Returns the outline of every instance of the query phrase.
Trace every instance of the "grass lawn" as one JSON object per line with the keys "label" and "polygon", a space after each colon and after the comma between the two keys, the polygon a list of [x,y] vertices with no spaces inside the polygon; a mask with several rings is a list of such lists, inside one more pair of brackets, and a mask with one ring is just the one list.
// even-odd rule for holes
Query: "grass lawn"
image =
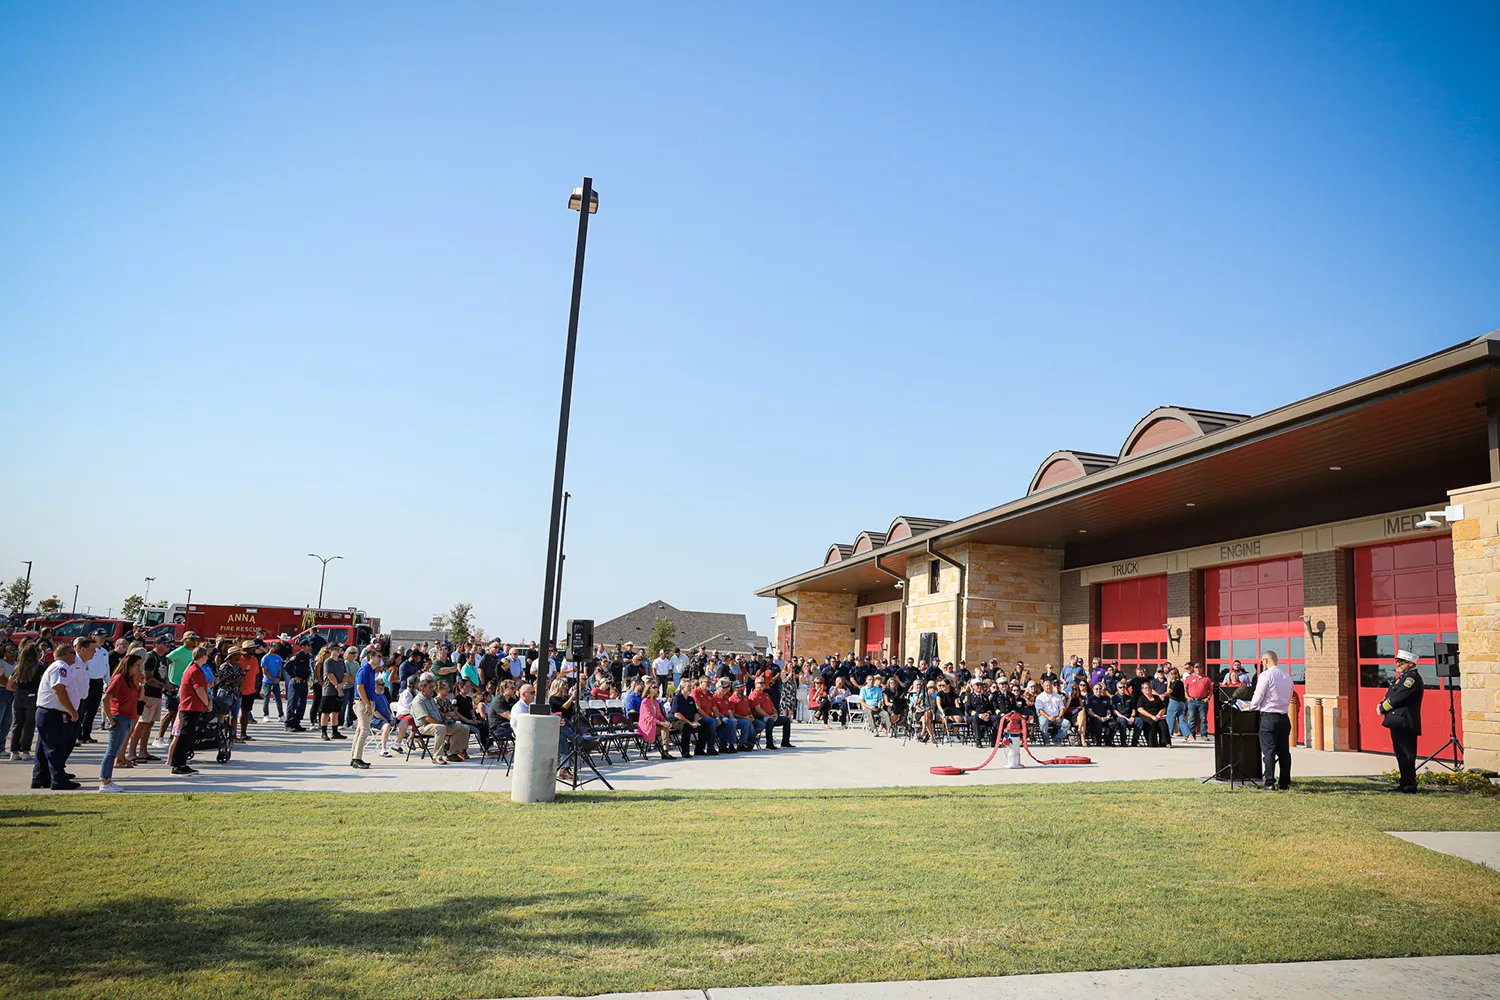
{"label": "grass lawn", "polygon": [[1500,952],[1500,874],[1387,837],[1381,830],[1500,829],[1500,801],[1447,794],[1387,796],[1356,780],[1309,782],[1286,794],[1235,793],[1177,781],[945,790],[625,793],[569,796],[554,807],[517,807],[497,794],[247,794],[13,797],[0,800],[0,997],[475,997],[944,977],[1167,965]]}

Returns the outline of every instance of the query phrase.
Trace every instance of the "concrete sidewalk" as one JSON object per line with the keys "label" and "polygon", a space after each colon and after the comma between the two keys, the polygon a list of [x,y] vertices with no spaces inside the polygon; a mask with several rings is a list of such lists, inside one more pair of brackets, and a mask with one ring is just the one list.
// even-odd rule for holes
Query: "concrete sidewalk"
{"label": "concrete sidewalk", "polygon": [[[976,768],[991,751],[968,745],[932,745],[874,736],[861,728],[839,729],[810,724],[793,726],[794,749],[666,761],[655,758],[600,767],[618,790],[647,791],[693,789],[835,789],[893,787],[961,787],[1202,777],[1213,771],[1212,744],[1200,743],[1163,748],[1087,748],[1081,751],[1095,762],[1084,766],[1041,766],[1024,757],[1026,768],[1011,771],[995,765],[958,777],[933,776],[928,768],[941,763]],[[323,742],[316,731],[292,735],[275,722],[252,725],[253,742],[234,745],[232,759],[221,766],[208,751],[193,762],[202,773],[185,777],[171,776],[164,761],[117,771],[114,778],[132,794],[147,792],[333,791],[337,792],[510,791],[504,765],[470,763],[437,766],[428,761],[381,758],[374,740],[365,758],[373,765],[369,771],[355,771],[349,766],[350,742]],[[1388,758],[1368,754],[1323,752],[1297,748],[1293,752],[1294,777],[1374,775],[1391,766]],[[31,765],[0,761],[0,794],[80,795],[93,793],[30,790]],[[78,748],[68,767],[87,788],[96,787],[103,743]],[[1077,748],[1035,748],[1041,759],[1080,752]],[[582,789],[591,793],[605,790],[594,782]]]}
{"label": "concrete sidewalk", "polygon": [[1096,1000],[1104,996],[1129,996],[1136,1000],[1343,1000],[1381,1000],[1385,998],[1438,997],[1448,1000],[1478,1000],[1500,996],[1500,956],[1447,956],[1443,957],[1146,969],[905,982],[694,990],[609,995],[610,1000],[888,1000]]}

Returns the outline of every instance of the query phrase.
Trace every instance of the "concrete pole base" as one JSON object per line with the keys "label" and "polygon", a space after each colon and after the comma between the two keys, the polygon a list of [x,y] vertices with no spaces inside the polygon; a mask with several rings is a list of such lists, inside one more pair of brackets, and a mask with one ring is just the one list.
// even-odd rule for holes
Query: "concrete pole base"
{"label": "concrete pole base", "polygon": [[550,802],[555,801],[558,763],[557,756],[561,722],[556,715],[519,714],[512,716],[512,727],[515,737],[514,762],[511,784],[511,797],[513,802],[520,803]]}

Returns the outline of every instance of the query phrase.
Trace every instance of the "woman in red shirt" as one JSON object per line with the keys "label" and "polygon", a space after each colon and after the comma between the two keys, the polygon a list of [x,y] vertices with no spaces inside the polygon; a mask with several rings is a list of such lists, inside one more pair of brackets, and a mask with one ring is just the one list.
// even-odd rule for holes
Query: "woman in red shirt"
{"label": "woman in red shirt", "polygon": [[116,766],[128,769],[135,765],[122,757],[122,753],[139,711],[139,707],[143,696],[141,692],[143,656],[138,652],[131,652],[120,662],[109,682],[104,695],[105,711],[105,727],[110,734],[108,747],[101,763],[99,792],[123,792],[124,788],[112,781],[113,770]]}

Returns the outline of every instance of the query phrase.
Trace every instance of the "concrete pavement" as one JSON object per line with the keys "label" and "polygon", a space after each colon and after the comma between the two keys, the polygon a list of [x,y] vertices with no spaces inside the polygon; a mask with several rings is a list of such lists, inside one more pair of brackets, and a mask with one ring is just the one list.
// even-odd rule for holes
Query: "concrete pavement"
{"label": "concrete pavement", "polygon": [[[1389,998],[1440,997],[1446,1000],[1478,1000],[1500,996],[1500,956],[1448,956],[1440,957],[1145,969],[924,981],[693,990],[608,995],[608,1000],[993,1000],[1093,1000],[1108,996],[1129,996],[1136,1000],[1385,1000]],[[541,1000],[569,1000],[556,997]]]}
{"label": "concrete pavement", "polygon": [[[793,726],[794,750],[764,751],[702,759],[619,763],[601,768],[618,790],[705,789],[821,789],[930,786],[949,787],[1204,777],[1212,771],[1212,745],[1204,743],[1164,748],[1034,748],[1040,759],[1081,752],[1095,761],[1086,766],[1039,766],[1026,757],[1024,770],[1004,770],[1002,754],[989,768],[955,778],[930,775],[932,765],[978,766],[990,750],[952,744],[937,746],[873,736],[862,729],[826,729],[808,724]],[[508,792],[510,785],[503,765],[472,763],[439,766],[425,760],[378,757],[374,742],[366,757],[373,768],[358,772],[349,767],[349,742],[323,742],[316,731],[292,735],[275,722],[252,725],[253,743],[235,745],[231,762],[216,765],[211,751],[193,762],[202,773],[188,777],[172,776],[163,762],[116,771],[115,780],[132,792],[274,791],[369,792],[459,791]],[[1387,757],[1294,749],[1294,777],[1372,775],[1390,767]],[[82,794],[30,790],[30,765],[0,761],[0,794]],[[75,751],[68,767],[88,789],[96,786],[103,743],[87,745]],[[597,782],[585,789],[604,790]]]}
{"label": "concrete pavement", "polygon": [[1473,832],[1406,832],[1388,831],[1391,835],[1432,850],[1461,858],[1492,869],[1500,870],[1500,832],[1487,831]]}

